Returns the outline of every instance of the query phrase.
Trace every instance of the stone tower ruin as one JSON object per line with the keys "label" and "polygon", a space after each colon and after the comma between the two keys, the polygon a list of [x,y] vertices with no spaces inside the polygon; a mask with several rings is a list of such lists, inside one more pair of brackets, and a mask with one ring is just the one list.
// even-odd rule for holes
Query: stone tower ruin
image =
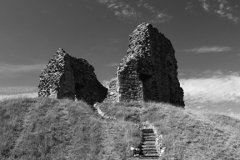
{"label": "stone tower ruin", "polygon": [[59,48],[47,65],[46,69],[42,70],[40,77],[40,82],[38,88],[39,88],[38,95],[40,97],[49,97],[47,96],[58,98],[58,99],[67,98],[75,100],[82,100],[86,102],[91,105],[97,102],[102,102],[106,97],[107,93],[107,89],[98,81],[94,72],[94,69],[85,59],[72,57],[63,50],[63,49]]}
{"label": "stone tower ruin", "polygon": [[175,58],[175,52],[171,43],[167,38],[149,23],[141,23],[133,32],[129,38],[129,47],[127,51],[127,55],[122,59],[119,66],[117,70],[117,77],[110,82],[107,101],[114,102],[129,101],[146,101],[163,102],[170,103],[177,106],[184,107],[183,90],[180,85],[177,75],[178,75],[177,68],[177,62]]}

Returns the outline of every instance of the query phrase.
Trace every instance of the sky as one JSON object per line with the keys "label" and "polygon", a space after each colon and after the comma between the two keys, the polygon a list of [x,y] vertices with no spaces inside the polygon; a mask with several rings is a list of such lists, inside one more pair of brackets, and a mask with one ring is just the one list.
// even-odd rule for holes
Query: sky
{"label": "sky", "polygon": [[185,95],[186,108],[224,112],[231,114],[240,114],[240,6],[240,0],[20,0],[0,0],[0,98],[11,96],[26,95],[36,95],[40,72],[46,65],[58,48],[62,48],[68,53],[73,56],[86,59],[95,68],[95,72],[99,81],[104,82],[108,81],[114,77],[120,60],[125,56],[128,46],[128,37],[138,25],[144,22],[150,23],[168,38],[170,39],[176,52],[175,55],[178,62],[178,76]]}

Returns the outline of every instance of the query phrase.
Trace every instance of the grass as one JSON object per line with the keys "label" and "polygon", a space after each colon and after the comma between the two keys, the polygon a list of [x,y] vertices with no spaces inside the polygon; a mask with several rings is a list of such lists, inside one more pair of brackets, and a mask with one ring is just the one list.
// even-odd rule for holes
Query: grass
{"label": "grass", "polygon": [[195,160],[230,159],[239,159],[240,155],[240,120],[223,115],[207,113],[197,113],[194,111],[187,111],[167,104],[153,103],[136,103],[101,104],[100,108],[108,114],[127,121],[129,119],[134,122],[143,122],[148,121],[154,124],[159,133],[163,135],[163,144],[166,148],[165,153],[161,159],[172,159]]}
{"label": "grass", "polygon": [[99,159],[103,160],[112,159],[117,159],[121,160],[124,157],[130,156],[128,152],[129,144],[130,144],[140,140],[136,140],[138,131],[132,122],[121,122],[123,121],[109,122],[101,119],[92,108],[83,102],[76,102],[68,100],[57,100],[48,98],[26,99],[18,99],[6,100],[0,103],[0,160],[7,160],[77,160],[82,159],[95,160]]}
{"label": "grass", "polygon": [[130,146],[138,146],[141,139],[141,134],[136,125],[146,121],[153,123],[163,137],[163,145],[166,147],[164,155],[159,159],[200,160],[225,159],[234,160],[240,158],[240,120],[224,115],[209,113],[201,113],[189,110],[186,110],[166,104],[158,103],[142,103],[138,102],[128,103],[106,103],[100,104],[99,108],[109,116],[114,116],[118,120],[106,120],[99,117],[93,109],[85,103],[80,101],[76,102],[69,100],[59,100],[47,98],[38,98],[32,99],[28,98],[9,99],[0,102],[0,160],[7,160],[86,160],[128,160],[133,159],[129,150]]}

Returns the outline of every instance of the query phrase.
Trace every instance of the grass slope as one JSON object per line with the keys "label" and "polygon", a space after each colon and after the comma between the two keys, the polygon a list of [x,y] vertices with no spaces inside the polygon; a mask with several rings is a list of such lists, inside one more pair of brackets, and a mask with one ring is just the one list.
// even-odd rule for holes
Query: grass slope
{"label": "grass slope", "polygon": [[160,159],[206,160],[215,159],[228,159],[230,160],[239,159],[240,155],[240,120],[223,115],[195,113],[191,111],[187,111],[167,104],[153,103],[113,103],[115,104],[106,103],[100,104],[100,109],[105,112],[108,116],[114,116],[118,120],[107,120],[103,119],[97,115],[93,108],[82,102],[75,102],[68,100],[58,100],[46,98],[29,99],[20,98],[0,102],[0,159],[3,160],[99,160],[128,160],[133,159],[129,150],[130,146],[137,146],[140,142],[141,134],[136,125],[146,121],[153,123],[158,130],[163,136],[163,144],[166,148],[164,156]]}
{"label": "grass slope", "polygon": [[159,133],[163,135],[163,144],[166,148],[165,153],[162,159],[204,160],[210,160],[214,159],[225,160],[236,160],[240,159],[240,120],[223,115],[211,114],[202,114],[184,110],[167,104],[151,103],[118,103],[114,104],[103,104],[99,107],[109,115],[114,116],[119,119],[126,120],[124,121],[130,120],[136,122],[143,122],[148,121],[155,125]]}
{"label": "grass slope", "polygon": [[99,117],[91,107],[82,102],[75,102],[68,100],[57,100],[46,98],[42,98],[38,99],[18,99],[6,100],[0,103],[0,159],[3,160],[76,160],[82,159],[83,160],[89,159],[94,160],[117,159],[121,160],[128,153],[127,148],[129,147],[130,141],[136,141],[132,136],[136,130],[138,132],[136,127],[134,128],[133,123],[124,123],[120,121],[109,123]]}

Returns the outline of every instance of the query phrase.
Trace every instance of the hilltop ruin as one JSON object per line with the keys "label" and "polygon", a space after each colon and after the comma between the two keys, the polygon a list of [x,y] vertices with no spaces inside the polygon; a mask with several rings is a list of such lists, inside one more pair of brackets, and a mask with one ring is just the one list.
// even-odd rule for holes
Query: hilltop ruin
{"label": "hilltop ruin", "polygon": [[94,72],[94,69],[85,59],[72,57],[60,48],[54,56],[49,62],[46,69],[42,71],[40,78],[39,90],[38,94],[40,97],[44,97],[48,96],[58,98],[66,98],[82,100],[92,105],[97,102],[102,102],[105,98],[105,102],[123,102],[140,101],[149,102],[149,101],[169,103],[177,106],[184,107],[184,102],[183,98],[184,94],[178,79],[177,64],[175,56],[175,52],[171,43],[167,38],[149,23],[141,23],[132,33],[129,38],[129,47],[127,51],[127,55],[122,59],[117,70],[117,77],[110,82],[108,90],[98,81]]}
{"label": "hilltop ruin", "polygon": [[175,52],[171,43],[167,38],[149,23],[141,23],[133,32],[129,38],[129,47],[127,51],[127,55],[122,59],[119,66],[117,70],[117,77],[110,82],[107,101],[109,102],[136,101],[149,101],[170,103],[179,106],[184,107],[183,90],[180,85],[177,75],[178,75],[177,68],[177,62],[174,54]]}
{"label": "hilltop ruin", "polygon": [[59,48],[47,65],[46,69],[42,70],[40,77],[40,82],[38,88],[39,88],[38,97],[52,97],[60,99],[65,98],[76,100],[82,100],[86,102],[91,105],[97,102],[102,102],[106,97],[107,93],[107,89],[98,81],[94,72],[94,69],[85,59],[72,57],[63,50],[63,49]]}

